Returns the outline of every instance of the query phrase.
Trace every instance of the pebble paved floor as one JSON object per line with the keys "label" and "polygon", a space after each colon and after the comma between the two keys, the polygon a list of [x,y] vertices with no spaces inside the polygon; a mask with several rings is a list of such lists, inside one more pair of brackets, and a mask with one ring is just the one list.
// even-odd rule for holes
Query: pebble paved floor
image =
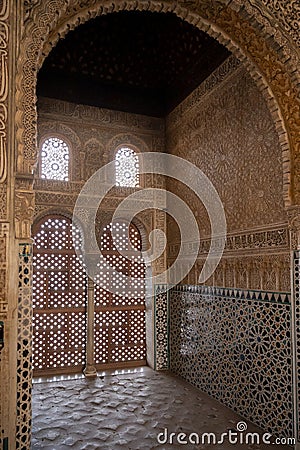
{"label": "pebble paved floor", "polygon": [[[238,422],[246,422],[239,416],[199,390],[172,374],[163,372],[156,372],[147,367],[135,369],[99,373],[96,379],[87,379],[80,376],[58,377],[51,379],[38,379],[33,384],[33,424],[32,449],[62,450],[66,449],[107,450],[189,449],[252,449],[267,450],[273,446],[262,444],[230,444],[228,440],[221,444],[208,444],[207,437],[202,444],[202,433],[214,432],[218,441],[223,432],[236,431]],[[263,432],[247,422],[247,430],[237,435],[245,437],[247,432],[258,432],[261,438]],[[187,444],[177,442],[178,433],[185,433],[188,437],[180,436],[179,441],[188,440]],[[276,449],[291,449],[291,447],[276,445]],[[170,442],[170,436],[172,432],[177,434]],[[157,436],[162,432],[159,443]],[[196,444],[198,436],[200,443]]]}

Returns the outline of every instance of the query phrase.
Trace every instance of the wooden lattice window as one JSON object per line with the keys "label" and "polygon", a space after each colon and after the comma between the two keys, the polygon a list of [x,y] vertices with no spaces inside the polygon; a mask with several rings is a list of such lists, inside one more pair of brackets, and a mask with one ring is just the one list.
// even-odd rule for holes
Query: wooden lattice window
{"label": "wooden lattice window", "polygon": [[[129,259],[125,256],[133,256],[128,247],[127,227],[124,223],[119,222],[105,226],[100,238],[100,248],[107,262],[118,272],[132,278],[126,287],[122,285],[121,279],[115,276],[113,281],[115,288],[114,294],[101,286],[101,281],[110,276],[105,270],[99,266],[99,282],[95,286],[95,362],[98,367],[106,366],[115,367],[146,364],[145,325],[145,303],[144,299],[145,289],[144,279],[145,275],[145,265],[141,253],[141,237],[137,228],[132,223],[129,228],[129,236],[131,245],[135,250],[135,256]],[[113,243],[112,232],[113,227],[117,240],[117,246]],[[116,246],[122,251],[122,256],[118,251]]]}
{"label": "wooden lattice window", "polygon": [[123,146],[117,150],[115,158],[116,182],[116,186],[131,187],[139,187],[139,162],[138,157],[135,151],[131,148]]}
{"label": "wooden lattice window", "polygon": [[66,142],[61,139],[57,137],[50,137],[44,141],[41,148],[40,163],[40,174],[41,178],[56,180],[67,181],[69,180],[69,147]]}
{"label": "wooden lattice window", "polygon": [[72,224],[70,219],[59,216],[45,217],[35,226],[34,241],[33,272],[33,366],[35,373],[56,373],[73,371],[83,367],[85,359],[86,310],[86,274],[73,248],[72,231],[77,245],[81,246],[81,235],[79,229]]}

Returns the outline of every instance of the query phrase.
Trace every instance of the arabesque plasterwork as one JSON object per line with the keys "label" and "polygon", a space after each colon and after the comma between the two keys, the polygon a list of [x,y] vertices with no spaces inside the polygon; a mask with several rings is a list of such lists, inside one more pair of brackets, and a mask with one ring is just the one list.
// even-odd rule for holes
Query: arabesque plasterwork
{"label": "arabesque plasterwork", "polygon": [[[281,56],[277,43],[272,44],[272,37],[268,40],[259,36],[263,33],[260,26],[258,32],[254,27],[257,20],[243,6],[233,3],[236,11],[230,8],[229,2],[220,1],[216,2],[198,1],[181,2],[181,6],[176,3],[167,1],[161,2],[119,2],[113,4],[109,2],[102,3],[94,1],[85,2],[84,9],[82,4],[57,0],[49,9],[47,3],[41,3],[26,4],[26,28],[29,33],[24,35],[24,49],[27,54],[26,62],[19,74],[19,82],[21,82],[21,73],[30,65],[36,70],[57,40],[61,36],[69,29],[73,28],[93,16],[123,9],[145,9],[165,12],[171,11],[205,30],[233,50],[238,57],[245,59],[249,54],[248,67],[253,76],[260,74],[262,80],[266,80],[274,94],[269,96],[274,104],[273,114],[277,116],[278,120],[277,127],[282,140],[285,179],[284,188],[284,195],[286,204],[298,201],[299,197],[298,188],[294,185],[290,189],[290,150],[295,155],[299,150],[299,131],[298,127],[299,113],[299,103],[297,87],[295,83],[295,67],[288,69],[292,59],[280,61]],[[27,171],[34,162],[36,157],[33,151],[34,131],[29,123],[22,131],[23,139],[26,143],[24,153],[25,159],[19,157],[19,171]],[[32,103],[28,102],[29,91],[26,96],[26,106],[22,101],[24,88],[19,83],[20,105],[20,120],[23,115],[22,110],[26,109],[29,115],[34,116],[34,88],[35,80],[33,76],[31,85],[26,83],[32,94]],[[296,158],[293,162],[294,174],[291,179],[294,184],[297,179],[298,163]],[[59,29],[59,34],[53,33],[48,41],[43,38],[50,33],[50,23],[52,30]],[[45,19],[42,23],[36,18],[41,15],[48,20],[45,28]],[[255,68],[249,61],[253,62],[259,69],[259,73]],[[281,112],[276,107],[275,97],[279,105]],[[240,49],[236,50],[234,43],[238,43]],[[24,163],[29,164],[28,168],[22,167]],[[221,29],[226,33],[226,37],[222,34]],[[35,43],[31,42],[34,35]],[[205,19],[203,24],[200,17]]]}
{"label": "arabesque plasterwork", "polygon": [[[36,74],[51,49],[69,30],[97,15],[106,14],[120,10],[142,10],[172,12],[205,31],[230,49],[238,60],[243,63],[267,101],[270,113],[273,118],[281,148],[283,181],[282,192],[285,207],[300,204],[300,157],[299,54],[299,3],[295,0],[197,0],[165,1],[121,0],[112,1],[88,0],[26,0],[12,4],[7,0],[2,0],[0,7],[1,46],[0,121],[0,181],[4,181],[7,175],[6,144],[9,137],[7,99],[8,85],[7,66],[8,34],[9,26],[8,7],[13,8],[14,16],[18,18],[19,29],[14,34],[22,39],[15,44],[19,50],[16,83],[16,116],[11,109],[11,120],[15,119],[17,139],[10,148],[16,148],[17,158],[15,167],[10,170],[17,173],[16,193],[8,193],[4,184],[1,193],[3,197],[0,207],[1,219],[6,221],[7,194],[9,199],[15,199],[15,210],[16,238],[30,240],[32,219],[55,210],[59,213],[64,206],[65,213],[71,214],[78,187],[92,169],[84,167],[88,160],[84,158],[84,149],[79,157],[80,163],[75,174],[78,183],[68,183],[68,196],[58,198],[55,184],[38,182],[37,205],[34,200],[32,172],[37,163],[36,90]],[[289,216],[291,237],[289,242],[285,223],[266,232],[245,230],[229,236],[228,246],[232,246],[211,283],[221,283],[270,288],[288,289],[289,269],[289,244],[294,249],[299,248],[299,229],[297,213],[293,212]],[[20,325],[19,340],[24,343],[24,336],[30,337],[30,290],[22,277],[30,272],[30,262],[21,260],[20,283]],[[24,372],[18,379],[18,388],[21,392],[23,382],[27,383],[25,400],[19,407],[19,429],[21,426],[21,406],[26,410],[24,437],[29,446],[30,434],[30,376]],[[156,132],[142,136],[146,145],[159,151],[164,150],[164,139],[160,134],[162,130],[156,128]],[[195,284],[202,262],[201,255],[189,281]],[[108,199],[105,206],[114,209],[122,196],[120,192],[115,198]],[[127,122],[127,127],[138,133],[139,128],[134,117]],[[7,411],[8,400],[4,388],[8,387],[7,383],[1,387],[1,398]],[[85,139],[86,149],[92,149],[100,141],[96,135],[91,142]],[[166,264],[163,256],[157,263],[158,272]],[[143,218],[151,230],[154,220],[148,216]],[[26,346],[19,349],[21,362],[22,351],[27,351],[31,344],[27,341]],[[115,120],[123,122],[124,116],[113,113]],[[83,113],[79,105],[73,112],[75,116]],[[164,227],[164,218],[159,215],[155,219]],[[8,356],[6,352],[2,361],[8,368]],[[240,257],[246,249],[248,253],[243,262]],[[146,183],[153,183],[153,177],[145,177]],[[101,164],[110,156],[104,152],[104,159],[97,162]],[[0,273],[0,285],[7,282]],[[103,124],[107,118],[100,110]],[[252,255],[251,244],[257,253]],[[10,81],[13,85],[15,79],[13,74]],[[16,62],[11,56],[11,66]],[[49,195],[53,205],[48,205]],[[90,126],[89,135],[94,126]]]}

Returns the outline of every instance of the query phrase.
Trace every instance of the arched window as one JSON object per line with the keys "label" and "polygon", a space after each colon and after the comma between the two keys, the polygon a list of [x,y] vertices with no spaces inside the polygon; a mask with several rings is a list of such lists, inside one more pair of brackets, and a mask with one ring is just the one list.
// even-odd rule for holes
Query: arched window
{"label": "arched window", "polygon": [[138,157],[135,151],[131,148],[125,146],[118,149],[115,157],[116,179],[116,186],[131,187],[139,187],[139,164]]}
{"label": "arched window", "polygon": [[69,148],[66,142],[61,139],[57,137],[50,137],[44,141],[41,150],[41,167],[40,171],[41,175],[41,178],[48,179],[65,181],[69,181]]}

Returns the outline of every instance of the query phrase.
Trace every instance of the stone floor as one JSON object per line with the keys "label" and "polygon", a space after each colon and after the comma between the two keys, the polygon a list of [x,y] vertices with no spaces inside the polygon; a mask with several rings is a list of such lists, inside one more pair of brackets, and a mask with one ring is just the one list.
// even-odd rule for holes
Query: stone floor
{"label": "stone floor", "polygon": [[[245,445],[230,443],[228,434],[223,443],[208,443],[208,436],[202,433],[215,433],[216,441],[220,441],[222,433],[231,433],[231,443],[237,437],[246,439],[247,432],[257,432],[261,441],[263,432],[247,422],[236,414],[194,387],[172,374],[163,372],[156,372],[146,367],[142,368],[98,373],[97,379],[86,379],[81,376],[57,377],[50,379],[36,379],[33,386],[33,426],[32,449],[62,450],[67,449],[123,450],[180,449],[254,449],[267,450],[271,447],[262,443]],[[291,447],[276,445],[276,449],[291,449]],[[243,427],[247,429],[243,432]]]}

